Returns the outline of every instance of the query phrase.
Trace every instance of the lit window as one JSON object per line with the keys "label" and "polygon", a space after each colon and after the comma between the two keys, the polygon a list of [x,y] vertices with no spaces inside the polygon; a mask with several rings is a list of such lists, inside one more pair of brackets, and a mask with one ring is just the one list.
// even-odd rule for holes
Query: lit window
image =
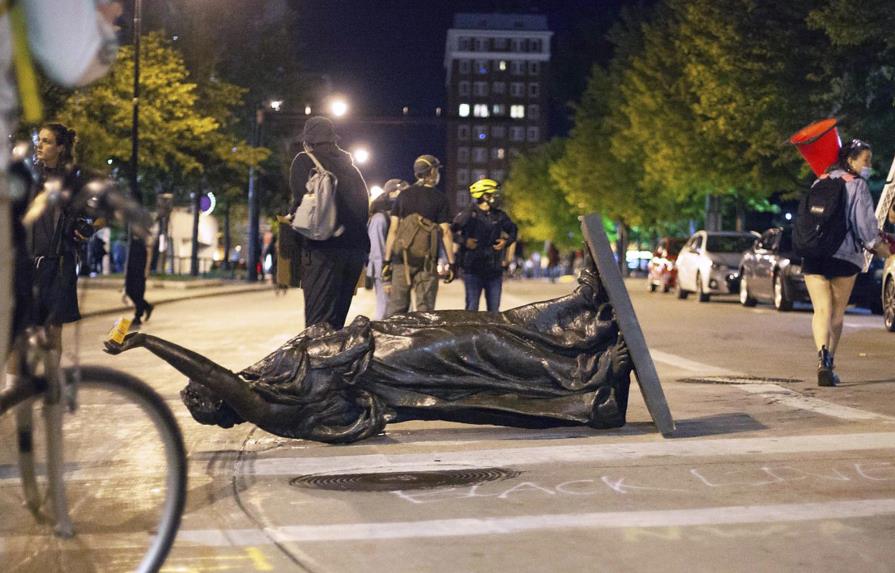
{"label": "lit window", "polygon": [[489,116],[489,110],[487,104],[474,104],[473,113],[474,117],[480,117],[484,118]]}
{"label": "lit window", "polygon": [[491,158],[494,160],[501,160],[505,158],[505,152],[504,148],[491,148]]}
{"label": "lit window", "polygon": [[498,116],[506,116],[506,104],[493,104],[492,111],[493,115]]}
{"label": "lit window", "polygon": [[518,105],[510,105],[510,117],[516,119],[521,119],[525,117],[525,106],[517,104]]}
{"label": "lit window", "polygon": [[470,113],[470,105],[467,103],[460,103],[459,106],[458,113],[460,117],[468,117]]}
{"label": "lit window", "polygon": [[507,62],[504,60],[500,60],[502,61],[499,61],[498,67],[500,71],[505,71],[507,68]]}

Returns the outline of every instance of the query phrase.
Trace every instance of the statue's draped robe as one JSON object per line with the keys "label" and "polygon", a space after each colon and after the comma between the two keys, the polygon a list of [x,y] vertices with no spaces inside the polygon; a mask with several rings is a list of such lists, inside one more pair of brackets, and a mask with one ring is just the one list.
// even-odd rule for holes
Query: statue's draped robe
{"label": "statue's draped robe", "polygon": [[[620,339],[617,322],[595,275],[585,272],[576,291],[559,299],[531,304],[497,314],[457,311],[404,314],[373,322],[362,316],[338,332],[322,324],[312,326],[254,365],[237,374],[257,395],[276,407],[273,414],[249,421],[279,435],[337,442],[353,441],[379,433],[387,422],[414,419],[438,419],[532,427],[578,424],[606,427],[623,426],[627,402],[630,366],[619,368],[612,358]],[[193,380],[184,393],[184,400],[198,421],[221,423],[204,410],[213,402],[195,383],[207,386],[204,380]],[[229,407],[236,411],[229,424],[246,419],[238,404],[217,402],[216,407]]]}

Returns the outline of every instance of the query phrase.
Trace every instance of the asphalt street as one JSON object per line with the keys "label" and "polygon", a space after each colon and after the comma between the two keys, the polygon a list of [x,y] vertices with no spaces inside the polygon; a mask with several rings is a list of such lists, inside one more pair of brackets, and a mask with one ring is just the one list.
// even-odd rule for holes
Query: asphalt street
{"label": "asphalt street", "polygon": [[[678,428],[667,440],[656,432],[634,384],[626,427],[609,431],[573,427],[533,430],[436,422],[410,422],[389,426],[385,434],[353,445],[334,446],[277,437],[245,424],[226,430],[197,424],[178,400],[184,377],[143,349],[112,358],[100,350],[114,316],[94,316],[65,333],[65,348],[74,349],[77,336],[80,362],[118,367],[147,381],[168,401],[183,429],[189,454],[189,496],[182,528],[164,571],[462,572],[609,571],[892,571],[895,555],[895,382],[892,365],[895,334],[885,333],[881,318],[859,310],[849,311],[836,366],[845,384],[838,388],[817,388],[808,306],[780,314],[768,306],[745,309],[731,296],[703,303],[648,291],[641,279],[626,282]],[[301,292],[262,291],[171,302],[159,307],[144,330],[188,347],[236,371],[257,361],[303,329]],[[0,421],[0,560],[3,571],[125,571],[134,555],[127,523],[92,530],[88,524],[108,520],[102,505],[86,497],[74,513],[86,525],[85,541],[56,539],[23,508],[15,472],[12,423],[8,416]],[[137,422],[112,405],[89,401],[83,408],[92,422],[78,438],[95,440],[97,447],[81,447],[84,459],[72,460],[71,480],[87,489],[97,480],[115,483],[103,491],[125,493],[144,488],[157,463],[149,446],[125,472],[114,464],[104,467],[105,442]],[[575,287],[571,282],[513,281],[506,284],[503,308],[563,295]],[[439,309],[462,307],[462,284],[442,286]],[[350,314],[370,314],[374,304],[371,292],[360,291]],[[139,424],[132,439],[136,449],[144,444]]]}

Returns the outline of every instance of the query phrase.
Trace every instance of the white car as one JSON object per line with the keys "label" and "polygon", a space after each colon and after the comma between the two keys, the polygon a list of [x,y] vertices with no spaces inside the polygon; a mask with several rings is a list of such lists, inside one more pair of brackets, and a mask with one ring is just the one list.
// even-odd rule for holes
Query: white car
{"label": "white car", "polygon": [[726,232],[698,231],[687,242],[681,251],[676,262],[678,274],[677,295],[679,299],[686,299],[690,292],[697,293],[699,302],[709,302],[711,295],[738,293],[738,269],[743,256],[743,252],[752,247],[759,234],[752,232]]}

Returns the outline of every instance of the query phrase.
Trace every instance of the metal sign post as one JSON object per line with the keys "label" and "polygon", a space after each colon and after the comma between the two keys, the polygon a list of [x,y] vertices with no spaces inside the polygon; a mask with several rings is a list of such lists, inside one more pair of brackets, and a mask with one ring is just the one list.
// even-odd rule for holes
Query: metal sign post
{"label": "metal sign post", "polygon": [[622,277],[616,262],[603,226],[601,214],[592,213],[582,218],[582,231],[596,265],[602,283],[607,292],[631,356],[637,381],[648,410],[657,428],[664,437],[670,437],[675,427],[659,378]]}

